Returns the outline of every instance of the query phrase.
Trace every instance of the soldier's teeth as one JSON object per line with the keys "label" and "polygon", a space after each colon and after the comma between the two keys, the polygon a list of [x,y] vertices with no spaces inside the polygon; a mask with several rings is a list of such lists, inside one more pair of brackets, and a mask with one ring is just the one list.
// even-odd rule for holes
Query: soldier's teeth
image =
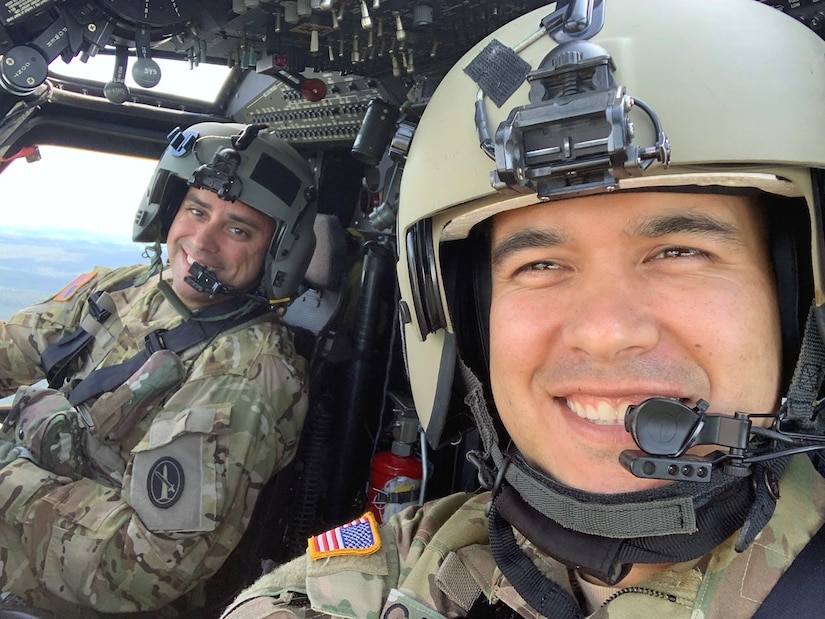
{"label": "soldier's teeth", "polygon": [[[206,269],[214,271],[216,267],[202,263],[198,263]],[[197,261],[191,257],[192,256],[187,255],[187,261],[189,265],[193,264]]]}
{"label": "soldier's teeth", "polygon": [[618,406],[614,406],[605,400],[598,400],[595,405],[587,404],[585,405],[568,398],[566,401],[568,408],[578,416],[597,424],[614,425],[624,423],[624,419],[627,409],[632,403],[628,401],[620,402]]}

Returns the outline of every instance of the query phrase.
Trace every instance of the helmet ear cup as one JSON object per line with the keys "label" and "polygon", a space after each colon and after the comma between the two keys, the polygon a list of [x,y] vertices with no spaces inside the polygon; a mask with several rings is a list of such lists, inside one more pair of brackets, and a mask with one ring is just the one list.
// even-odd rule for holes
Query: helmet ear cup
{"label": "helmet ear cup", "polygon": [[807,314],[814,297],[812,267],[810,246],[811,228],[807,209],[804,199],[767,196],[763,199],[765,205],[767,230],[777,292],[781,326],[783,360],[782,365],[783,388],[787,388],[793,375],[799,353]]}
{"label": "helmet ear cup", "polygon": [[168,187],[161,201],[158,215],[160,222],[160,236],[161,242],[166,242],[171,225],[176,216],[179,209],[187,192],[188,188],[187,184],[180,179],[175,177],[171,177],[168,182]]}
{"label": "helmet ear cup", "polygon": [[[441,247],[441,262],[448,308],[455,334],[458,356],[480,381],[488,408],[501,446],[509,442],[509,436],[497,413],[491,389],[490,370],[490,314],[492,295],[491,246],[491,220],[487,219],[475,225],[466,239],[444,243]],[[452,428],[461,428],[462,424],[472,426],[476,423],[472,417],[461,421],[454,412],[446,425]],[[463,410],[464,406],[458,406],[458,411]]]}
{"label": "helmet ear cup", "polygon": [[441,250],[442,256],[441,261],[449,310],[456,336],[459,356],[485,386],[489,384],[489,322],[491,298],[490,221],[486,220],[474,226],[467,239],[445,243]]}
{"label": "helmet ear cup", "polygon": [[165,170],[161,170],[156,173],[152,186],[138,209],[133,228],[133,241],[139,242],[152,243],[156,242],[165,243],[172,223],[188,189],[186,182]]}

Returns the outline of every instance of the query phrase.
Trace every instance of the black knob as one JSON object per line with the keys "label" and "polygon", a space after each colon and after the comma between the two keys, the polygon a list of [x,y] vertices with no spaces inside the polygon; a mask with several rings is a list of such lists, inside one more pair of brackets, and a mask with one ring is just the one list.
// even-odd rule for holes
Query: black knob
{"label": "black knob", "polygon": [[126,46],[116,45],[115,65],[112,80],[104,86],[104,96],[111,102],[115,104],[121,104],[126,101],[130,94],[129,88],[125,85],[125,77],[128,61],[128,51]]}
{"label": "black knob", "polygon": [[151,46],[150,31],[148,25],[140,24],[136,31],[136,50],[137,60],[133,68],[132,73],[134,81],[140,86],[144,88],[151,88],[157,85],[161,78],[161,71],[159,65],[151,57]]}

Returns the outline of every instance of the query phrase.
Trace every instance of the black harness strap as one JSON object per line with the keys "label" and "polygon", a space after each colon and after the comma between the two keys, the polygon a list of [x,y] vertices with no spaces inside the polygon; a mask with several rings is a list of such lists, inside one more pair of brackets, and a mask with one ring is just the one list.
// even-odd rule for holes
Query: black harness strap
{"label": "black harness strap", "polygon": [[60,340],[44,349],[41,354],[41,364],[44,370],[50,387],[57,388],[63,385],[68,374],[71,361],[78,357],[88,346],[94,336],[81,327],[76,330],[65,336]]}
{"label": "black harness strap", "polygon": [[222,332],[244,323],[269,310],[266,306],[256,304],[246,312],[223,319],[205,320],[205,319],[223,315],[237,309],[244,304],[251,302],[247,299],[233,298],[207,308],[198,314],[196,318],[192,318],[169,330],[157,330],[146,336],[144,348],[136,355],[122,363],[97,369],[76,385],[68,395],[69,402],[74,406],[96,397],[121,385],[144,364],[154,352],[164,349],[179,354],[197,344],[208,340]]}
{"label": "black harness strap", "polygon": [[495,562],[516,590],[529,605],[542,616],[557,619],[582,619],[583,614],[574,598],[558,584],[546,577],[517,545],[513,531],[509,523],[499,514],[495,498],[491,498],[488,523],[491,549]]}
{"label": "black harness strap", "polygon": [[821,616],[825,605],[825,589],[822,582],[822,571],[825,567],[825,525],[814,536],[792,563],[788,570],[784,573],[754,615],[752,619],[798,619],[802,617],[812,617]]}
{"label": "black harness strap", "polygon": [[[80,326],[73,332],[65,336],[60,340],[49,346],[41,353],[41,363],[47,378],[50,388],[59,389],[64,383],[68,375],[71,362],[83,352],[94,338],[93,334]],[[110,312],[98,305],[98,300],[104,291],[97,291],[88,298],[89,314],[93,319],[102,325],[110,317]],[[115,291],[127,288],[133,285],[135,280],[131,280],[111,290]]]}
{"label": "black harness strap", "polygon": [[[149,359],[156,350],[166,349],[178,354],[227,330],[254,318],[269,310],[265,305],[255,304],[247,311],[241,311],[244,305],[252,303],[248,298],[233,297],[205,309],[194,318],[187,320],[173,329],[152,332],[146,337],[144,348],[133,357],[119,364],[101,368],[92,372],[75,386],[68,395],[69,402],[75,406],[121,385]],[[58,389],[64,385],[69,373],[71,362],[80,356],[94,339],[94,335],[81,326],[77,329],[46,348],[41,354],[41,363],[51,388]],[[103,291],[98,291],[88,298],[89,314],[101,325],[110,317],[110,312],[99,306],[98,300]],[[110,291],[122,290],[135,284],[135,280],[130,280]],[[222,320],[223,315],[231,316]]]}

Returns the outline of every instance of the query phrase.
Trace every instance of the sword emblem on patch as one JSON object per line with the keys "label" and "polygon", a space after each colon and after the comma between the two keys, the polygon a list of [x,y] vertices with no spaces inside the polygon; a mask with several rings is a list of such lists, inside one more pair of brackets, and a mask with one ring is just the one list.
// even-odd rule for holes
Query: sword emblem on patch
{"label": "sword emblem on patch", "polygon": [[162,509],[168,508],[175,504],[182,495],[185,481],[184,469],[176,459],[169,457],[163,457],[156,461],[150,468],[147,480],[147,491],[149,499],[155,507]]}

